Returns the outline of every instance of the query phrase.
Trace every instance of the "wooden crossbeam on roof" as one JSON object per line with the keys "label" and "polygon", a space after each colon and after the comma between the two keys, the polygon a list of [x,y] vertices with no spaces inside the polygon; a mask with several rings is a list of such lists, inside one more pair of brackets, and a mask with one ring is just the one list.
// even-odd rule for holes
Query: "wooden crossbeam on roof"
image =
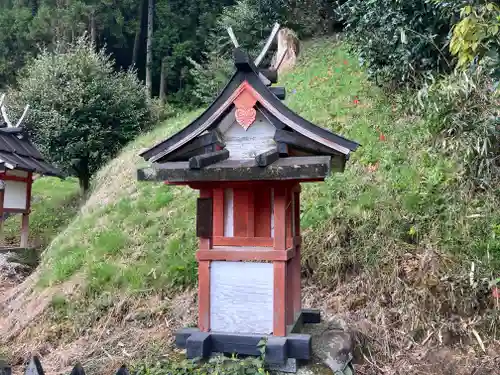
{"label": "wooden crossbeam on roof", "polygon": [[217,151],[203,154],[195,156],[189,159],[189,169],[201,169],[205,167],[219,162],[225,160],[229,158],[229,151],[226,149]]}

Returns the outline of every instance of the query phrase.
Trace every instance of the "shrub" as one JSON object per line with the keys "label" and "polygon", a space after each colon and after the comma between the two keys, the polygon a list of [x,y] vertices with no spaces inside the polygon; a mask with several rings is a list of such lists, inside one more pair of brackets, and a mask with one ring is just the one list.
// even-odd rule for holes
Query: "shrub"
{"label": "shrub", "polygon": [[458,23],[454,25],[452,37],[450,43],[450,51],[458,57],[458,68],[466,68],[473,63],[483,63],[487,68],[490,75],[500,79],[500,6],[492,2],[488,2],[484,4],[466,5],[461,10],[461,19]]}
{"label": "shrub", "polygon": [[442,11],[438,5],[428,0],[375,0],[369,1],[349,0],[338,8],[338,14],[346,23],[346,29],[349,40],[359,55],[360,62],[367,67],[370,77],[380,83],[389,83],[395,85],[418,85],[429,72],[445,73],[452,70],[451,57],[446,46],[450,27],[449,18],[444,17]]}
{"label": "shrub", "polygon": [[97,52],[84,36],[72,44],[68,45],[58,44],[53,52],[44,51],[28,65],[25,74],[18,80],[18,91],[13,94],[20,106],[25,103],[29,103],[32,109],[26,125],[33,139],[43,152],[68,173],[76,174],[84,191],[88,189],[91,176],[105,163],[115,156],[122,146],[131,140],[150,123],[150,111],[143,87],[133,72],[114,72],[113,61],[102,50]]}
{"label": "shrub", "polygon": [[425,86],[420,90],[418,95],[427,115],[431,129],[436,134],[441,135],[441,147],[445,150],[458,156],[466,174],[464,181],[472,180],[481,187],[495,186],[500,180],[500,97],[493,87],[493,80],[479,67],[468,72],[456,72]]}
{"label": "shrub", "polygon": [[190,71],[196,83],[193,92],[196,98],[203,104],[210,104],[213,100],[226,84],[234,68],[232,61],[228,56],[221,55],[218,51],[213,51],[211,52],[205,52],[204,55],[206,59],[205,63],[201,64],[188,57],[188,59],[193,66]]}

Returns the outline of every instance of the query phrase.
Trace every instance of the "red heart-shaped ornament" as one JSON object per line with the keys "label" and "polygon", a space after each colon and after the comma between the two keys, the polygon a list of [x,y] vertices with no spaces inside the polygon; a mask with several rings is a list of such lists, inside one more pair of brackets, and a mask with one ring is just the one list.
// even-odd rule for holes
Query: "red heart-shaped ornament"
{"label": "red heart-shaped ornament", "polygon": [[252,107],[250,108],[237,108],[235,114],[236,121],[246,130],[252,125],[256,118],[256,110]]}

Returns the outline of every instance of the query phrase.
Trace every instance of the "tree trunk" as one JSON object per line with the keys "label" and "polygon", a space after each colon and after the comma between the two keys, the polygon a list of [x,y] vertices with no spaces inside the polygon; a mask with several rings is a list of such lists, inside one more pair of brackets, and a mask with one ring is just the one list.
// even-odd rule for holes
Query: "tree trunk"
{"label": "tree trunk", "polygon": [[138,57],[141,39],[142,31],[143,20],[144,6],[145,2],[144,0],[140,0],[140,3],[138,13],[138,23],[135,35],[133,50],[132,59],[132,65],[137,66],[138,61]]}
{"label": "tree trunk", "polygon": [[38,9],[38,0],[32,0],[31,3],[32,12],[32,16],[35,17],[37,15]]}
{"label": "tree trunk", "polygon": [[166,58],[163,58],[162,61],[161,68],[160,87],[159,97],[162,104],[165,104],[166,100]]}
{"label": "tree trunk", "polygon": [[152,95],[152,74],[151,70],[152,66],[152,53],[153,31],[153,27],[154,5],[154,0],[148,0],[148,15],[147,34],[146,69],[146,86],[148,95],[151,99]]}
{"label": "tree trunk", "polygon": [[97,37],[96,22],[95,9],[93,9],[90,14],[90,27],[91,41],[95,49],[97,46]]}
{"label": "tree trunk", "polygon": [[73,167],[79,180],[79,184],[82,194],[86,194],[90,187],[90,179],[91,177],[89,167],[89,162],[88,157],[84,157],[73,160]]}

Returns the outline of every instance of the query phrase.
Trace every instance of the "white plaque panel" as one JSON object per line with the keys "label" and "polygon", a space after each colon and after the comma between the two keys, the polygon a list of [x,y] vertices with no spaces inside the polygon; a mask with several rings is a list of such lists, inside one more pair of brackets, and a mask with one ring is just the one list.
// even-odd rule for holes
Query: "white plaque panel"
{"label": "white plaque panel", "polygon": [[273,263],[237,262],[213,261],[211,265],[210,280],[210,323],[212,331],[234,333],[249,333],[270,334],[273,330]]}
{"label": "white plaque panel", "polygon": [[27,184],[26,182],[12,181],[5,181],[4,206],[4,208],[17,209],[26,209]]}

